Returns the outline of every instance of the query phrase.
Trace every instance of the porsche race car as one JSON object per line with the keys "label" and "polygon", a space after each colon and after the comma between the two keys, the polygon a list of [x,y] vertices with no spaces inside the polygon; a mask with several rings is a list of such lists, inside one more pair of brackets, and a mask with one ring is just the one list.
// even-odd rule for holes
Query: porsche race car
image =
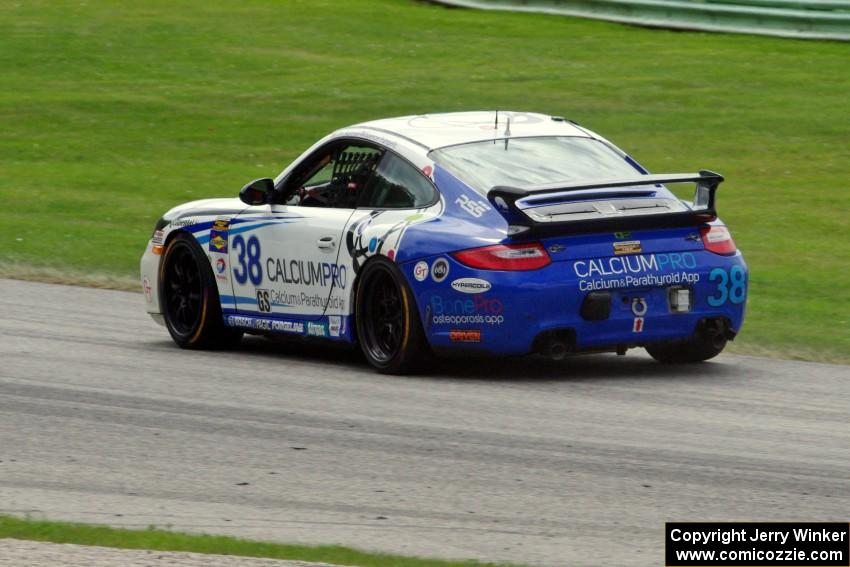
{"label": "porsche race car", "polygon": [[[370,364],[385,374],[414,371],[432,356],[445,354],[522,355],[536,352],[557,359],[579,352],[624,352],[642,346],[657,360],[670,363],[696,362],[715,357],[742,328],[747,294],[748,269],[726,226],[716,217],[715,196],[723,176],[706,170],[688,174],[650,174],[636,160],[604,138],[564,118],[533,113],[484,111],[412,116],[377,120],[343,128],[320,139],[275,178],[258,179],[246,185],[236,198],[194,201],[172,208],[157,223],[141,260],[141,278],[148,311],[183,349],[233,348],[244,334],[287,335],[357,344]],[[693,197],[679,198],[672,188],[691,185]]]}

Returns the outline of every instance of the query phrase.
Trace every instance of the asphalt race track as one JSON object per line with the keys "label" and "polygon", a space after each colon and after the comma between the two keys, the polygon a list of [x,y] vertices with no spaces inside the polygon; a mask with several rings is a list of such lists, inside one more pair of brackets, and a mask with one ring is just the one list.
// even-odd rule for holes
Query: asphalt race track
{"label": "asphalt race track", "polygon": [[0,512],[134,527],[159,526],[288,542],[332,543],[405,554],[557,565],[662,565],[662,523],[668,520],[848,520],[850,501],[850,367],[731,356],[693,367],[664,367],[639,354],[580,357],[559,364],[536,358],[450,362],[425,377],[391,377],[374,374],[355,354],[330,348],[280,344],[260,338],[247,339],[239,353],[182,352],[143,311],[143,295],[0,279]]}

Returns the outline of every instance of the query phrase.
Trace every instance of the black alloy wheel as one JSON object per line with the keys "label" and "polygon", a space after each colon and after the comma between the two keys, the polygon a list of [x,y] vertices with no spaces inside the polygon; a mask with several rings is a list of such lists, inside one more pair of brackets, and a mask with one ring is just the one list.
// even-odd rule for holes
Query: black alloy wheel
{"label": "black alloy wheel", "polygon": [[167,245],[160,267],[160,302],[166,325],[172,338],[180,347],[190,349],[216,349],[233,347],[241,340],[242,332],[225,326],[216,282],[208,259],[193,237],[187,233],[178,233]]}
{"label": "black alloy wheel", "polygon": [[361,348],[369,363],[382,373],[401,374],[420,369],[428,350],[412,294],[397,267],[392,262],[377,256],[366,264],[359,278],[356,306],[356,324]]}
{"label": "black alloy wheel", "polygon": [[165,269],[164,297],[168,318],[177,333],[183,336],[192,335],[197,329],[200,323],[202,312],[201,305],[203,293],[199,266],[191,250],[186,246],[178,246],[173,252]]}

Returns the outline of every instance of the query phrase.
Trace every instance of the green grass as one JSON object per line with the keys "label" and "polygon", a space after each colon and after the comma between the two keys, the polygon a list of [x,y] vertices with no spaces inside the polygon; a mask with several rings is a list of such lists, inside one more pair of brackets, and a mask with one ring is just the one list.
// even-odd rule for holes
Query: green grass
{"label": "green grass", "polygon": [[767,349],[785,356],[850,361],[850,231],[848,189],[850,158],[850,45],[748,36],[660,31],[561,17],[448,9],[410,0],[209,1],[85,2],[0,0],[0,200],[6,212],[0,243],[0,265],[5,273],[58,270],[131,278],[153,223],[166,208],[193,198],[233,195],[249,179],[275,174],[299,152],[329,130],[361,120],[401,114],[469,109],[526,109],[568,116],[614,140],[656,173],[716,169],[728,177],[719,194],[719,206],[752,270],[748,322],[735,348],[752,353]]}
{"label": "green grass", "polygon": [[247,540],[228,536],[198,535],[168,531],[151,527],[145,530],[130,530],[74,523],[25,519],[9,516],[0,516],[0,539],[5,538],[119,548],[202,553],[319,562],[350,566],[373,567],[511,567],[506,564],[481,563],[473,561],[452,561],[416,558],[385,554],[370,553],[340,546],[320,546],[288,545]]}

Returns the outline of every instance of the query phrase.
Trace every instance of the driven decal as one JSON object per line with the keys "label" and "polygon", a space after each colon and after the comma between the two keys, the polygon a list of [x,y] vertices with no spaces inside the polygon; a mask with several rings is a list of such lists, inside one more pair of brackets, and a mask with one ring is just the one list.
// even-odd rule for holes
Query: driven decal
{"label": "driven decal", "polygon": [[481,343],[481,330],[451,330],[449,337],[451,342],[468,343]]}

